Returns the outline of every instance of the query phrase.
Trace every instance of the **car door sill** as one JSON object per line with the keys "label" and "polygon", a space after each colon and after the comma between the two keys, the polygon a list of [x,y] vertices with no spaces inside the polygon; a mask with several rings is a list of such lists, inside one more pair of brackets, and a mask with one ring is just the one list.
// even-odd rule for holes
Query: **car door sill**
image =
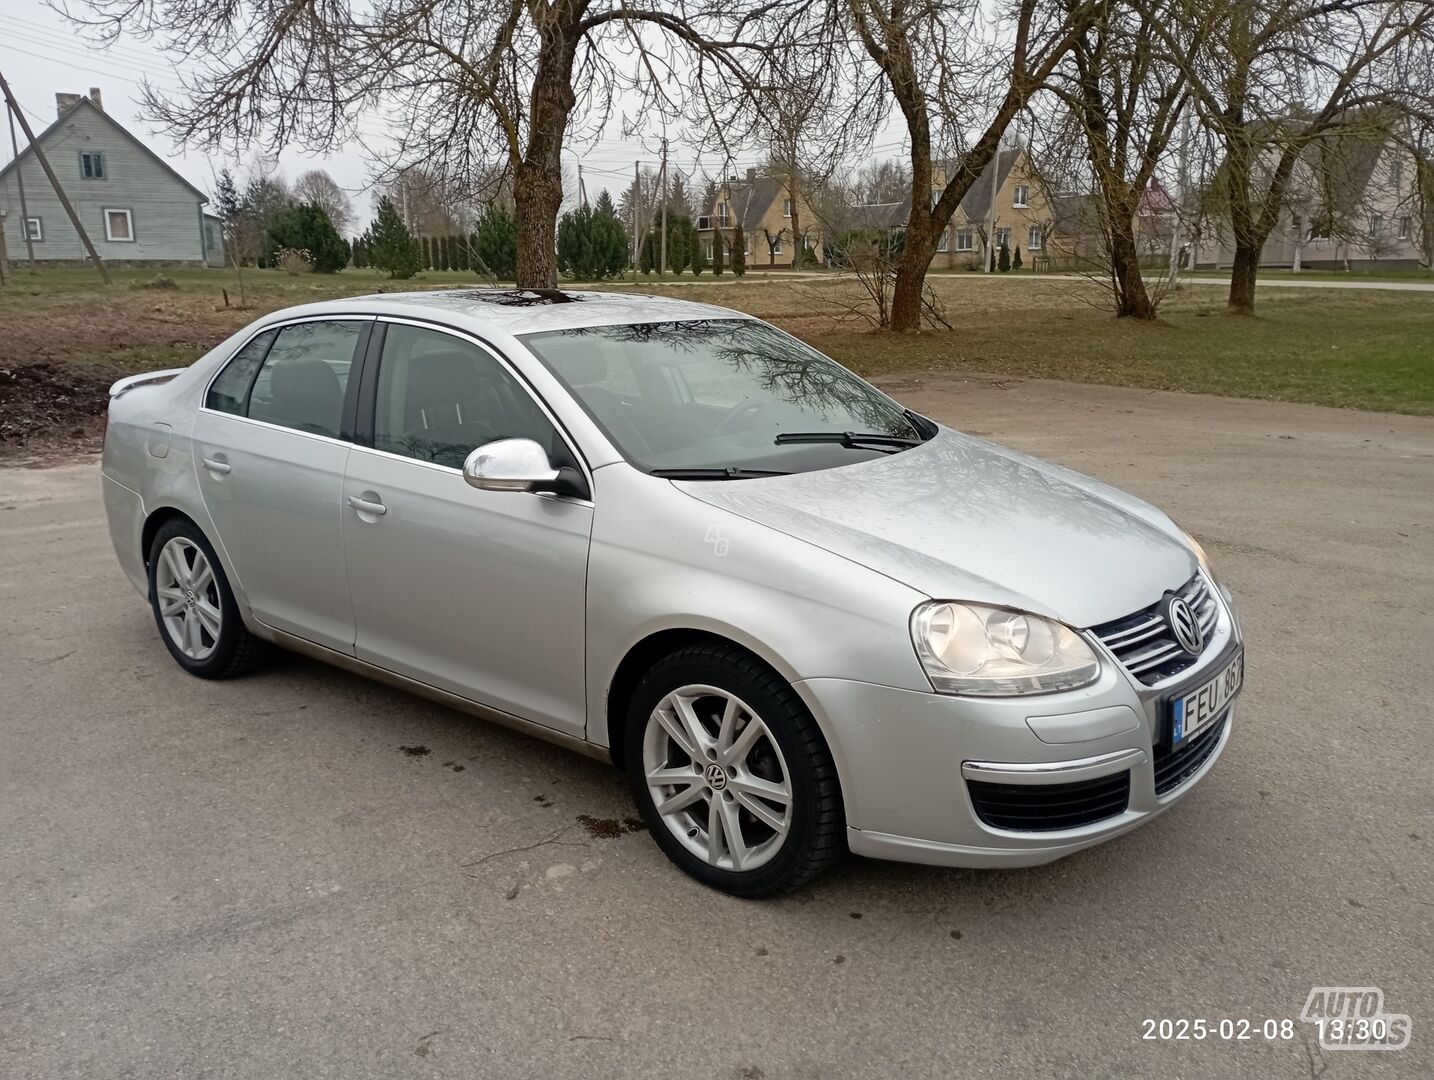
{"label": "car door sill", "polygon": [[438,688],[352,656],[261,623],[261,634],[277,646],[395,687],[480,718],[566,748],[608,764],[613,763],[608,749],[518,716]]}

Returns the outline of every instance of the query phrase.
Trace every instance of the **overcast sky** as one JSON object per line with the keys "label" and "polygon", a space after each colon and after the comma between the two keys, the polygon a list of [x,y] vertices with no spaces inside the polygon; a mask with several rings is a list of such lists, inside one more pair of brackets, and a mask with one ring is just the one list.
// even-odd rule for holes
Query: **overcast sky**
{"label": "overcast sky", "polygon": [[[216,174],[226,165],[242,176],[248,163],[192,149],[182,150],[140,116],[140,83],[147,78],[161,87],[176,87],[173,67],[164,54],[141,40],[127,39],[107,50],[90,48],[70,23],[39,0],[4,0],[0,7],[0,68],[37,133],[56,118],[55,93],[87,93],[92,86],[101,88],[105,110],[200,189],[212,193]],[[606,186],[615,196],[631,179],[634,160],[656,167],[661,130],[655,130],[642,140],[620,138],[618,123],[609,124],[611,137],[564,153],[565,168],[570,171],[580,159],[589,198]],[[291,179],[310,168],[324,168],[349,192],[360,221],[372,214],[369,157],[359,145],[328,156],[313,156],[286,150],[279,158],[280,169]],[[700,159],[678,143],[673,132],[672,169],[715,174],[722,164],[714,158]],[[365,139],[378,148],[387,143],[381,118],[374,115],[360,119]],[[880,132],[877,156],[899,154],[902,130]],[[0,163],[11,158],[8,132],[0,136]],[[740,169],[755,163],[754,159],[734,163]]]}

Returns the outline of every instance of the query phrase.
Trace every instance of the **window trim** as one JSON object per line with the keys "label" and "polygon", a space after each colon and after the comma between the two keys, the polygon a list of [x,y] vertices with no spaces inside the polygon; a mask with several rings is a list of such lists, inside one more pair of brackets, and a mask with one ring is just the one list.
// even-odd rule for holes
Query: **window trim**
{"label": "window trim", "polygon": [[[1028,184],[1019,184],[1015,186],[1013,194],[1013,208],[1029,208],[1029,203],[1030,189]],[[1024,191],[1024,197],[1021,195]]]}
{"label": "window trim", "polygon": [[[136,242],[133,211],[126,207],[101,207],[106,242],[132,243]],[[125,237],[117,237],[112,233],[110,214],[124,214],[128,224],[129,235]]]}
{"label": "window trim", "polygon": [[[358,395],[357,388],[365,370],[373,336],[372,325],[378,316],[372,314],[336,312],[326,314],[295,317],[268,322],[258,326],[224,358],[205,383],[199,399],[198,412],[309,438],[353,446],[354,415],[357,409]],[[351,369],[340,419],[340,434],[338,438],[320,433],[306,431],[208,407],[207,402],[213,384],[242,350],[263,333],[303,323],[349,321],[362,322],[361,337]],[[266,363],[273,344],[263,358]]]}
{"label": "window trim", "polygon": [[[45,240],[44,235],[43,216],[32,215],[21,219],[22,223],[22,242],[43,243]],[[38,235],[29,236],[29,227],[32,222],[37,226]]]}
{"label": "window trim", "polygon": [[1044,250],[1044,236],[1039,225],[1028,225],[1027,242],[1027,252],[1034,251]]}
{"label": "window trim", "polygon": [[792,202],[790,198],[783,198],[783,218],[787,219],[791,218]]}
{"label": "window trim", "polygon": [[[592,469],[577,440],[526,376],[497,345],[478,334],[436,321],[410,317],[382,315],[367,317],[376,321],[359,375],[359,386],[355,401],[355,425],[350,443],[356,449],[461,475],[462,469],[435,462],[428,462],[373,446],[377,399],[377,388],[382,349],[388,324],[405,325],[442,333],[476,345],[491,355],[529,397],[552,425],[567,448],[570,459],[584,476],[589,492],[594,490]],[[528,493],[593,506],[592,500],[546,492]]]}
{"label": "window trim", "polygon": [[[101,180],[105,182],[108,178],[105,160],[105,153],[101,151],[93,151],[79,150],[79,156],[80,176],[82,180],[87,181]],[[87,157],[97,158],[100,166],[98,174],[86,174],[85,169],[85,161]]]}
{"label": "window trim", "polygon": [[975,251],[975,231],[969,227],[956,230],[954,250],[959,253],[969,253]]}

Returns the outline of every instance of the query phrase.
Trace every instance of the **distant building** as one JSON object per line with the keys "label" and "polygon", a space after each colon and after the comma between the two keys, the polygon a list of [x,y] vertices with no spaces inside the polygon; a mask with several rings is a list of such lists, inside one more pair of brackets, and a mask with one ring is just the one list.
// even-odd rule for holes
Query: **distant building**
{"label": "distant building", "polygon": [[[218,220],[204,212],[205,196],[103,110],[100,91],[92,87],[89,96],[56,94],[58,118],[36,138],[102,260],[114,263],[224,264],[223,244]],[[0,170],[0,210],[6,217],[5,239],[8,256],[14,263],[27,259],[26,233],[33,244],[35,260],[47,263],[77,262],[88,257],[83,245],[31,148],[26,145],[17,158]],[[22,212],[18,181],[23,179],[26,212]]]}
{"label": "distant building", "polygon": [[792,201],[787,185],[781,177],[758,174],[756,169],[748,168],[744,181],[732,176],[720,185],[713,205],[704,209],[697,222],[699,242],[709,264],[713,261],[715,243],[720,239],[724,244],[724,262],[730,262],[730,251],[738,224],[743,229],[745,262],[748,269],[787,268],[822,259],[821,231],[816,217],[799,194],[794,217]]}

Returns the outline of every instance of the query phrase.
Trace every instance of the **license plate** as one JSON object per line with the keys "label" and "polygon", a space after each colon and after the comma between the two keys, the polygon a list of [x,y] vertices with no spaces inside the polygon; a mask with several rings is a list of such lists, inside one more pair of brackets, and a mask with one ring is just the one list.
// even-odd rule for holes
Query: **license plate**
{"label": "license plate", "polygon": [[1243,651],[1241,650],[1222,671],[1196,689],[1172,700],[1172,746],[1177,746],[1203,729],[1220,716],[1240,689],[1243,681]]}

